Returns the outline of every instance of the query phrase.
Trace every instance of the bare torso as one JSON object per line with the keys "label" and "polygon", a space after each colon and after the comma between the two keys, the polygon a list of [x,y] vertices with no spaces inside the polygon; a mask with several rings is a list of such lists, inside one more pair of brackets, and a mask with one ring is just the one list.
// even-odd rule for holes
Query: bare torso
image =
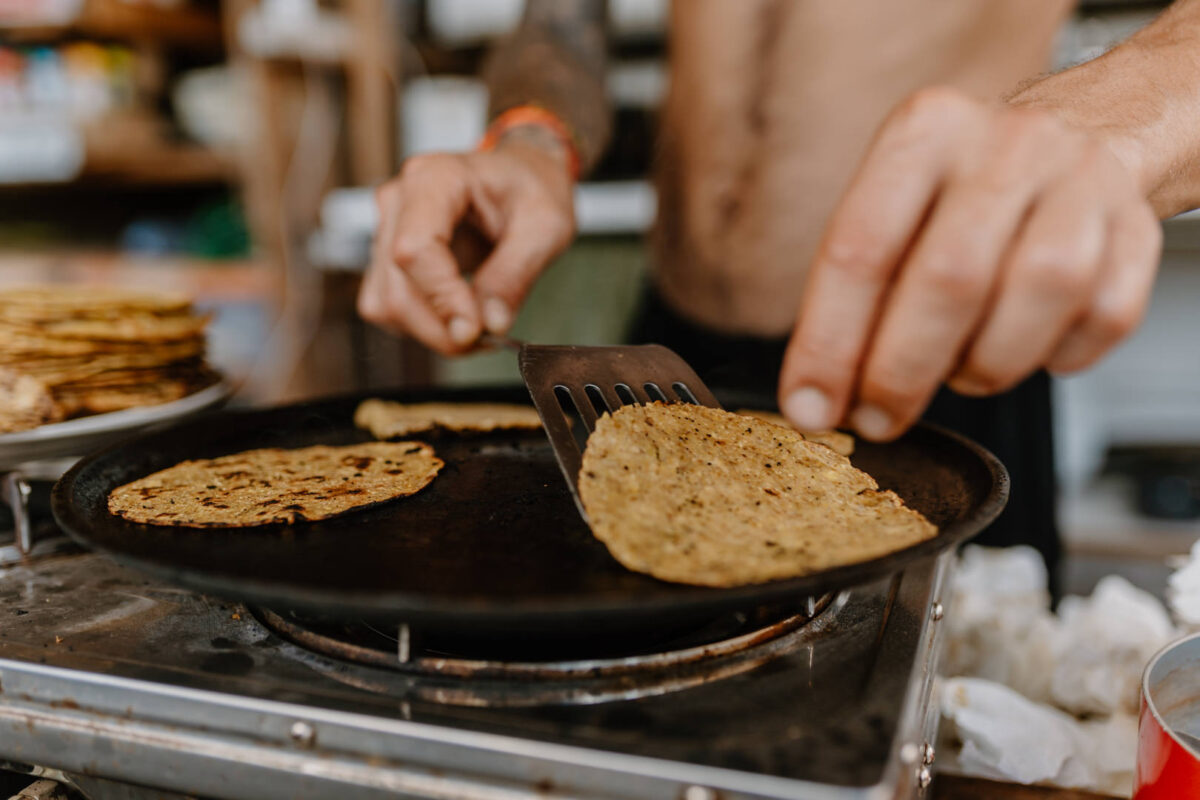
{"label": "bare torso", "polygon": [[786,335],[793,323],[808,266],[825,223],[874,132],[889,110],[911,92],[928,85],[952,85],[983,98],[998,98],[1048,68],[1054,37],[1072,2],[1062,0],[676,0],[671,19],[671,89],[663,115],[658,179],[662,206],[658,232],[657,283],[667,302],[687,317],[719,331],[772,337]]}

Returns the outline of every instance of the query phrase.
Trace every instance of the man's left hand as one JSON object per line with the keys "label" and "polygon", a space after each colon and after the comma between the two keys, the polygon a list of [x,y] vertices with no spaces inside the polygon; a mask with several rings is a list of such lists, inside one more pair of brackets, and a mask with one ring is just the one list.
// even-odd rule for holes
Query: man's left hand
{"label": "man's left hand", "polygon": [[1006,390],[1040,368],[1066,373],[1089,366],[1136,327],[1147,305],[1161,249],[1161,226],[1132,170],[1101,137],[1069,126],[1047,110],[980,102],[950,88],[923,89],[899,107],[882,126],[830,222],[809,274],[805,295],[780,378],[780,408],[801,429],[821,429],[847,423],[868,439],[885,440],[898,436],[919,417],[942,382],[964,395],[986,395]]}

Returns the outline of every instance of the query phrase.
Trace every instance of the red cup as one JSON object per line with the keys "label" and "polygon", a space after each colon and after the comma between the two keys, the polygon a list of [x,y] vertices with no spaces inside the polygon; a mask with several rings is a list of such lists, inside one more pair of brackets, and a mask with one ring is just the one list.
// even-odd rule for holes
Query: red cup
{"label": "red cup", "polygon": [[1200,633],[1168,645],[1151,660],[1143,675],[1139,724],[1139,737],[1133,800],[1200,800]]}

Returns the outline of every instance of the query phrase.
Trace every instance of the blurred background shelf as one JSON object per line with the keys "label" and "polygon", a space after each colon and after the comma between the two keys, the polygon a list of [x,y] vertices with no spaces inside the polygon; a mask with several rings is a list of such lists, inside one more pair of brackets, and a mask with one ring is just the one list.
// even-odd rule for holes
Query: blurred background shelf
{"label": "blurred background shelf", "polygon": [[177,144],[163,142],[151,147],[88,150],[85,165],[79,180],[156,185],[208,185],[234,182],[237,178],[238,168],[235,159],[200,145],[183,143]]}
{"label": "blurred background shelf", "polygon": [[192,3],[170,5],[122,0],[85,0],[74,18],[40,24],[35,12],[23,22],[14,15],[10,18],[0,15],[0,29],[7,40],[14,44],[37,44],[77,38],[113,40],[134,43],[152,42],[156,45],[202,51],[220,51],[223,47],[223,32],[219,9],[215,3],[198,4]]}
{"label": "blurred background shelf", "polygon": [[254,301],[273,294],[278,290],[272,270],[264,261],[252,258],[215,260],[173,255],[154,255],[132,256],[121,251],[96,249],[22,250],[0,249],[0,288],[47,281],[93,285],[122,285],[184,292],[205,303]]}

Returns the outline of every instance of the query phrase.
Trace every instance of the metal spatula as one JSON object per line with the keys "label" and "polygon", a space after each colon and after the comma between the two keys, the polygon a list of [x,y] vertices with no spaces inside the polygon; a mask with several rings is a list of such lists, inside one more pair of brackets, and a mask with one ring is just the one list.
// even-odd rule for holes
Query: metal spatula
{"label": "metal spatula", "polygon": [[720,404],[690,366],[672,350],[660,345],[614,346],[577,346],[533,345],[506,338],[489,337],[493,344],[518,349],[521,373],[553,447],[558,462],[582,514],[583,510],[578,493],[578,478],[585,444],[599,417],[622,406],[656,401],[690,403],[720,408]]}

